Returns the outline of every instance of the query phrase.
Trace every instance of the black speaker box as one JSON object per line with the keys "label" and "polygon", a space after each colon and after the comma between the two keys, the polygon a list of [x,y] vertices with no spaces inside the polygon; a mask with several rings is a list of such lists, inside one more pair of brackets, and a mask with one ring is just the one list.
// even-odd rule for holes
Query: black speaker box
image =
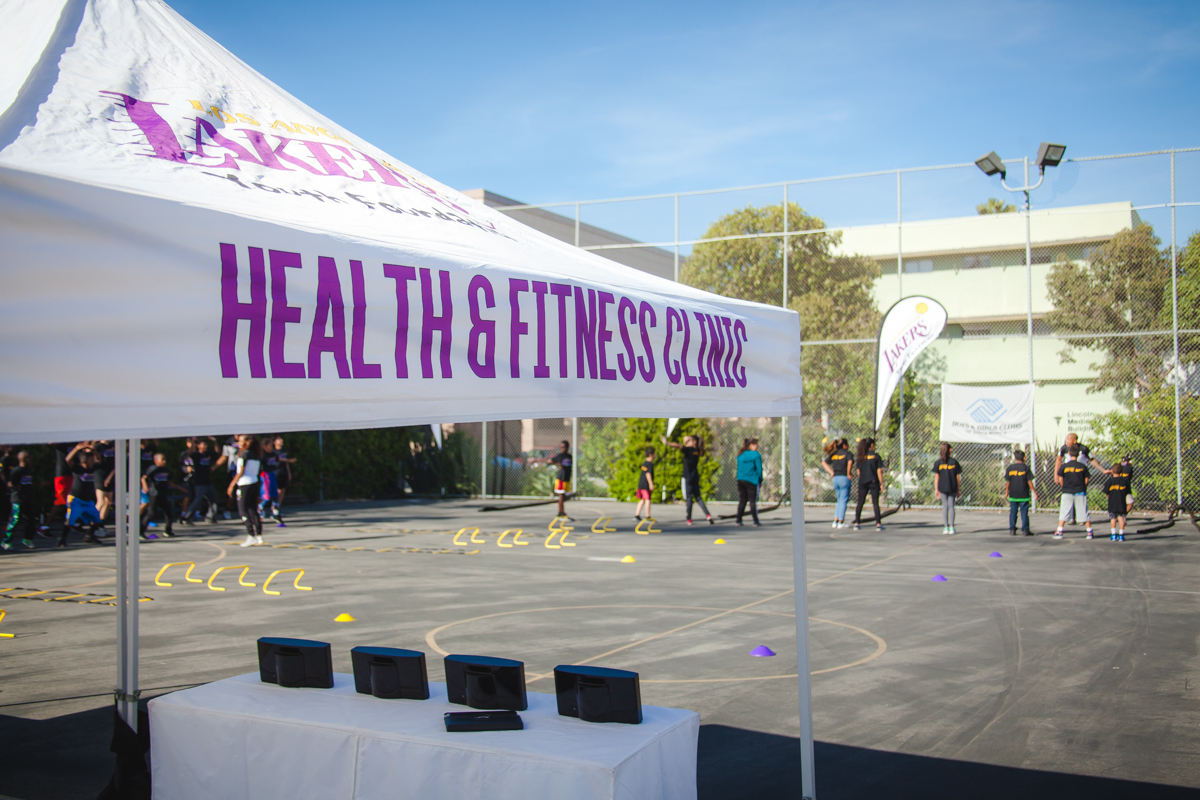
{"label": "black speaker box", "polygon": [[402,699],[425,700],[429,698],[429,693],[425,654],[418,651],[381,647],[358,646],[352,649],[351,653],[356,692],[386,699]]}
{"label": "black speaker box", "polygon": [[448,699],[450,703],[463,704],[478,709],[502,709],[520,711],[528,709],[523,662],[501,658],[465,655],[447,655],[444,660]]}
{"label": "black speaker box", "polygon": [[559,715],[575,717],[588,722],[616,722],[632,724],[639,724],[642,720],[639,679],[638,673],[624,670],[586,666],[560,665],[553,670]]}
{"label": "black speaker box", "polygon": [[334,684],[330,644],[318,641],[275,637],[263,637],[257,641],[261,681],[292,688],[332,688]]}

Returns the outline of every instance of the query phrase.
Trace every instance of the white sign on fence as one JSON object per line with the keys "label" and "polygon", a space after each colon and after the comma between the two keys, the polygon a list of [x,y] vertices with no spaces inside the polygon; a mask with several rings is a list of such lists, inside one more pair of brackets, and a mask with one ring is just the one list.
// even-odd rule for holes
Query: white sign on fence
{"label": "white sign on fence", "polygon": [[1025,383],[1005,386],[971,386],[942,384],[942,395],[940,437],[943,441],[1007,444],[1032,442],[1034,435],[1034,384]]}

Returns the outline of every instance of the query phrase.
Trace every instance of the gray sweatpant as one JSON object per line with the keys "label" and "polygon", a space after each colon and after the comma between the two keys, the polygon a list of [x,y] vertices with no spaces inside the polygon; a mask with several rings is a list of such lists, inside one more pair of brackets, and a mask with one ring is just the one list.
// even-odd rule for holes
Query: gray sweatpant
{"label": "gray sweatpant", "polygon": [[944,527],[954,527],[955,519],[955,515],[956,495],[949,495],[942,492],[941,497],[943,515]]}

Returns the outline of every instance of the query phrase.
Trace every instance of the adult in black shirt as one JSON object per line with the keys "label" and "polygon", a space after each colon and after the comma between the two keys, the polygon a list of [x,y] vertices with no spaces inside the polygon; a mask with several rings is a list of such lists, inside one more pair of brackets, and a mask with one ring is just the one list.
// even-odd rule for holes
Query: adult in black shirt
{"label": "adult in black shirt", "polygon": [[141,479],[142,491],[150,497],[147,511],[141,518],[141,535],[148,538],[146,534],[149,524],[156,513],[160,511],[165,515],[165,536],[173,536],[172,515],[169,492],[172,487],[180,492],[184,490],[170,481],[169,470],[166,465],[166,457],[160,453],[155,453],[150,467],[143,474]]}
{"label": "adult in black shirt", "polygon": [[683,445],[663,439],[664,443],[669,447],[680,450],[683,468],[681,486],[686,502],[686,520],[688,525],[692,525],[693,503],[698,503],[710,524],[716,524],[703,499],[701,489],[701,479],[699,467],[700,459],[705,455],[705,445],[702,437],[694,435],[684,435]]}
{"label": "adult in black shirt", "polygon": [[861,521],[861,514],[867,497],[869,494],[872,500],[877,530],[883,530],[879,499],[883,476],[883,460],[875,451],[875,438],[859,439],[855,460],[858,477],[858,495],[856,507],[854,529],[859,530]]}
{"label": "adult in black shirt", "polygon": [[181,522],[189,523],[189,509],[194,499],[194,484],[193,455],[195,451],[195,439],[191,437],[186,437],[184,448],[179,457],[179,467],[182,478],[183,496],[181,500]]}
{"label": "adult in black shirt", "polygon": [[955,507],[960,485],[961,465],[952,456],[952,445],[943,441],[940,446],[940,458],[932,465],[932,473],[934,477],[935,497],[940,498],[942,504],[944,525],[943,534],[952,535],[956,533],[954,525],[955,521]]}
{"label": "adult in black shirt", "polygon": [[95,453],[96,461],[93,475],[95,488],[97,493],[97,510],[102,521],[107,517],[109,511],[113,509],[115,486],[115,474],[116,450],[114,441],[101,441],[96,443]]}
{"label": "adult in black shirt", "polygon": [[207,518],[210,523],[215,523],[218,510],[217,496],[212,483],[212,469],[216,459],[207,439],[199,439],[196,443],[196,450],[189,455],[193,501],[185,521],[190,524],[193,517],[199,516],[203,503],[207,502]]}
{"label": "adult in black shirt", "polygon": [[560,451],[551,458],[550,463],[557,465],[554,487],[554,491],[557,501],[558,517],[566,517],[565,510],[565,498],[570,494],[573,466],[573,459],[570,449],[570,442],[564,439],[560,444]]}
{"label": "adult in black shirt", "polygon": [[86,525],[85,540],[91,543],[100,543],[94,534],[102,523],[96,505],[96,495],[94,471],[98,459],[95,454],[95,442],[85,441],[75,445],[66,457],[66,461],[71,469],[73,477],[68,497],[67,521],[63,528],[58,545],[61,549],[66,547],[69,532],[74,529],[83,530]]}
{"label": "adult in black shirt", "polygon": [[1071,445],[1066,458],[1056,472],[1056,476],[1062,488],[1062,494],[1060,506],[1059,524],[1054,538],[1062,538],[1065,523],[1071,519],[1072,513],[1076,522],[1082,520],[1086,522],[1088,540],[1093,538],[1092,525],[1088,514],[1087,489],[1090,473],[1088,466],[1077,459],[1080,454],[1079,445]]}
{"label": "adult in black shirt", "polygon": [[1014,453],[1014,462],[1005,468],[1005,476],[1004,497],[1009,501],[1009,523],[1010,535],[1016,535],[1017,518],[1019,514],[1024,535],[1032,535],[1029,524],[1029,511],[1031,500],[1037,498],[1033,473],[1025,462],[1025,453],[1017,449]]}
{"label": "adult in black shirt", "polygon": [[822,463],[823,467],[831,477],[836,497],[836,504],[833,525],[835,529],[845,527],[845,516],[849,501],[851,482],[850,478],[853,469],[854,459],[848,448],[848,441],[844,438],[836,438],[828,443],[824,449],[826,456]]}
{"label": "adult in black shirt", "polygon": [[30,454],[26,451],[20,451],[16,456],[16,465],[8,471],[7,480],[10,491],[11,507],[11,515],[0,548],[7,550],[13,550],[12,538],[15,532],[22,529],[21,545],[29,550],[34,548],[33,541],[37,525],[37,512]]}

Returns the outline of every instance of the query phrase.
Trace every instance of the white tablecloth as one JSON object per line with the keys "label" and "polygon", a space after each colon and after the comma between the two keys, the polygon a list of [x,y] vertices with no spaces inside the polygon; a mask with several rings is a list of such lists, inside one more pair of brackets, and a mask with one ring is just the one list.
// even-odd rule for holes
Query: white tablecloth
{"label": "white tablecloth", "polygon": [[444,683],[431,683],[429,701],[383,700],[355,692],[352,675],[336,674],[334,689],[291,689],[261,682],[256,672],[155,698],[149,704],[152,750],[153,796],[157,800],[196,798],[270,800],[419,798],[423,800],[481,800],[521,798],[583,800],[587,798],[689,800],[696,798],[696,762],[699,716],[688,710],[643,706],[643,724],[594,724],[558,715],[554,695],[529,693],[523,731],[447,733],[442,714],[470,708],[447,703]]}

